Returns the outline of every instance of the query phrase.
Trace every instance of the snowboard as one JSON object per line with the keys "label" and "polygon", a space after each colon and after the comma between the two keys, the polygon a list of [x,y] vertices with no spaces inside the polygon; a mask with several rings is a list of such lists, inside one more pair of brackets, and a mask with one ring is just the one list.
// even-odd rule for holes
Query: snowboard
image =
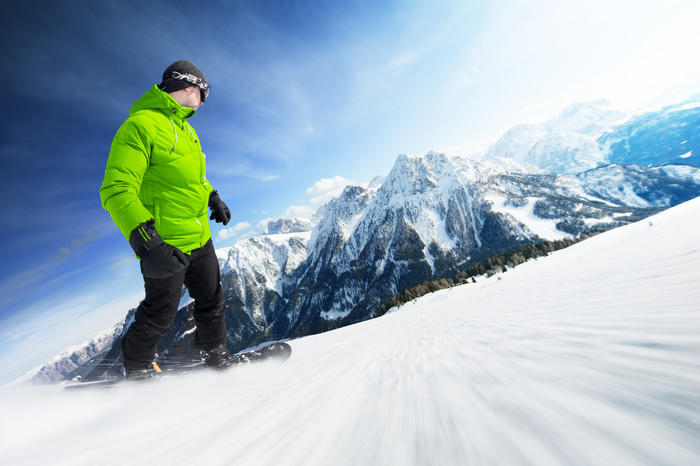
{"label": "snowboard", "polygon": [[[63,390],[73,390],[93,388],[108,388],[113,386],[122,382],[131,383],[139,383],[148,382],[165,378],[176,375],[182,375],[196,371],[210,369],[205,365],[203,361],[199,360],[178,364],[170,364],[159,367],[155,363],[156,371],[153,377],[144,380],[132,381],[127,380],[122,376],[112,376],[96,380],[77,381],[68,383]],[[210,368],[219,371],[225,371],[243,364],[251,364],[266,361],[277,361],[281,362],[286,360],[291,356],[292,350],[290,345],[284,342],[276,342],[251,350],[231,355],[233,363],[223,368]]]}
{"label": "snowboard", "polygon": [[230,367],[235,367],[236,365],[253,363],[268,360],[272,360],[283,361],[287,359],[291,356],[292,350],[290,345],[284,342],[277,342],[275,343],[268,344],[259,348],[231,355],[235,362]]}

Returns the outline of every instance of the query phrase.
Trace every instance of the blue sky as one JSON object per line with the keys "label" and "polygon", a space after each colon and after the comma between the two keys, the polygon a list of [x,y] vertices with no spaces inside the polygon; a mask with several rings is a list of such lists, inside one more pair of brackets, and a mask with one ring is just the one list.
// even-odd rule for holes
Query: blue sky
{"label": "blue sky", "polygon": [[120,320],[142,297],[142,283],[134,255],[100,204],[98,193],[111,140],[133,101],[159,80],[163,70],[173,61],[186,57],[203,70],[213,88],[208,101],[191,121],[201,137],[208,162],[208,178],[230,207],[234,218],[228,228],[213,227],[216,247],[229,245],[267,218],[309,214],[346,184],[367,182],[375,175],[387,175],[398,153],[423,154],[432,149],[455,155],[473,155],[516,123],[547,120],[571,103],[605,97],[624,111],[698,90],[700,33],[694,21],[700,16],[699,2],[683,0],[651,1],[612,0],[570,1],[349,1],[256,0],[192,2],[170,1],[82,1],[42,2],[29,0],[4,6],[0,26],[5,81],[0,119],[0,158],[3,173],[0,255],[0,383],[23,373],[72,344],[77,344]]}

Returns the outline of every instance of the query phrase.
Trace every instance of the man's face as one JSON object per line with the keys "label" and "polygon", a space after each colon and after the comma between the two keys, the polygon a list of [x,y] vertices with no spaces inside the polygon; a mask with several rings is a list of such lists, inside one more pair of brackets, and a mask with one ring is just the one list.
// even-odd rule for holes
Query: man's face
{"label": "man's face", "polygon": [[188,91],[184,106],[192,108],[196,111],[203,104],[201,100],[201,89],[197,86],[191,86],[186,89]]}

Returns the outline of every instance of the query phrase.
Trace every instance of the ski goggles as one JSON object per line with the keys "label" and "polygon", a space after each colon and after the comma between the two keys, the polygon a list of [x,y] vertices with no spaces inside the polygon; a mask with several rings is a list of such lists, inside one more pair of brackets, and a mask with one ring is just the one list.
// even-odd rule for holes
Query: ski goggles
{"label": "ski goggles", "polygon": [[181,73],[176,71],[172,71],[170,79],[184,80],[199,87],[200,93],[201,102],[204,103],[209,94],[211,87],[207,82],[196,76],[188,73]]}

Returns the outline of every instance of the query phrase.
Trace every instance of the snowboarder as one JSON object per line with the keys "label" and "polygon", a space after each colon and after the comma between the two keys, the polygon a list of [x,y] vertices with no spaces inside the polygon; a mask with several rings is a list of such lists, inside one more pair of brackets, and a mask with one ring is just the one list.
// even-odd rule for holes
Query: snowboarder
{"label": "snowboarder", "polygon": [[136,379],[152,377],[156,346],[173,324],[184,283],[195,303],[194,316],[196,322],[195,347],[201,350],[205,364],[211,367],[224,367],[231,364],[231,356],[226,346],[225,307],[218,263],[207,218],[207,206],[211,211],[210,219],[226,225],[232,217],[229,209],[206,179],[205,158],[198,135],[188,121],[209,96],[210,87],[203,72],[188,60],[177,60],[164,71],[161,84],[156,84],[132,105],[128,119],[121,125],[113,140],[100,193],[102,203],[140,260],[140,266],[144,281],[145,297],[137,308],[134,321],[122,339],[124,370],[126,378]]}

